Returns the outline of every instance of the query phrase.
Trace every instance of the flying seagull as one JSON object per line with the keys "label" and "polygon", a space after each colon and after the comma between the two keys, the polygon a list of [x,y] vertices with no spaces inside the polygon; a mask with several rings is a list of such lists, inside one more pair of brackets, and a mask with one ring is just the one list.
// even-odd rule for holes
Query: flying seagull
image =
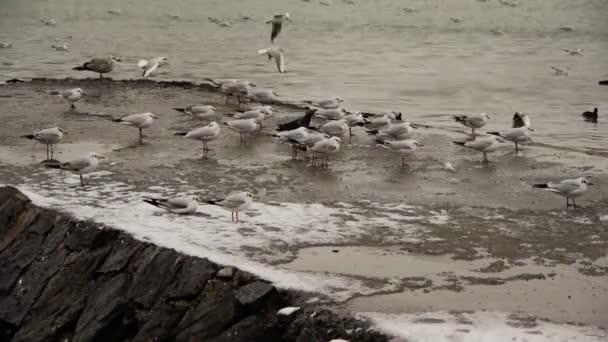
{"label": "flying seagull", "polygon": [[271,43],[273,43],[275,39],[279,34],[281,32],[283,23],[287,21],[291,21],[291,19],[288,12],[284,14],[278,14],[274,15],[272,19],[266,21],[266,24],[272,24],[271,39]]}
{"label": "flying seagull", "polygon": [[269,47],[271,48],[257,50],[259,55],[267,54],[269,60],[273,59],[274,57],[279,73],[283,73],[285,72],[285,68],[284,63],[285,65],[284,50],[280,48]]}
{"label": "flying seagull", "polygon": [[168,65],[168,57],[156,57],[149,60],[145,60],[143,59],[139,60],[137,64],[143,71],[142,76],[145,78],[151,75],[157,69],[165,65]]}

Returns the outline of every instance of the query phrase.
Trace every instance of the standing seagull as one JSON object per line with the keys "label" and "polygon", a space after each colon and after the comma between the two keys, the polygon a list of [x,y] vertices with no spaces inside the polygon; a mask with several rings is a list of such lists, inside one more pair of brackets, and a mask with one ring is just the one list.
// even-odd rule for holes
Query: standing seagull
{"label": "standing seagull", "polygon": [[165,65],[168,65],[168,57],[156,57],[149,60],[150,61],[142,59],[136,64],[143,70],[142,76],[145,78],[149,76],[155,71],[159,68]]}
{"label": "standing seagull", "polygon": [[218,115],[215,112],[216,108],[211,105],[194,105],[181,108],[172,108],[175,110],[183,113],[189,115],[191,115],[199,119],[202,122],[200,123],[214,121],[216,120]]}
{"label": "standing seagull", "polygon": [[104,73],[108,73],[112,71],[114,66],[115,61],[119,62],[121,60],[112,56],[108,56],[101,58],[94,58],[86,62],[82,65],[78,67],[73,68],[73,70],[84,71],[90,71],[94,72],[99,73],[99,78],[102,79]]}
{"label": "standing seagull", "polygon": [[139,131],[139,143],[143,145],[143,137],[142,130],[145,128],[149,128],[153,124],[154,120],[159,118],[151,113],[147,112],[145,113],[135,114],[129,115],[113,120],[114,122],[118,122],[124,124],[136,127]]}
{"label": "standing seagull", "polygon": [[483,113],[476,115],[452,115],[452,119],[464,126],[472,129],[472,135],[475,136],[475,130],[484,126],[486,123],[486,121],[491,118],[485,113]]}
{"label": "standing seagull", "polygon": [[64,134],[66,134],[61,128],[57,127],[45,129],[34,133],[30,135],[23,135],[22,137],[38,141],[46,145],[47,150],[46,151],[46,157],[49,161],[49,146],[50,148],[50,159],[52,159],[54,151],[53,150],[53,146],[62,140]]}
{"label": "standing seagull", "polygon": [[275,39],[279,34],[281,32],[283,23],[287,21],[291,21],[291,19],[289,13],[284,13],[286,14],[278,14],[274,15],[272,19],[266,21],[266,24],[272,24],[271,39],[271,43],[273,43]]}
{"label": "standing seagull", "polygon": [[161,198],[144,198],[144,202],[165,210],[172,213],[179,214],[191,214],[196,212],[200,201],[200,198],[196,196],[191,196],[187,197]]}
{"label": "standing seagull", "polygon": [[209,150],[208,146],[208,142],[214,140],[219,137],[220,131],[220,126],[215,122],[213,122],[208,125],[192,130],[188,132],[181,132],[174,134],[180,136],[184,136],[191,139],[201,141],[203,144],[203,159],[207,158],[207,155]]}
{"label": "standing seagull", "polygon": [[325,109],[336,109],[340,107],[342,102],[343,102],[342,98],[341,98],[337,96],[336,97],[329,99],[321,100],[317,102],[311,101],[303,101],[306,103],[311,104],[317,107],[319,107]]}
{"label": "standing seagull", "polygon": [[529,126],[521,126],[523,127],[512,128],[504,131],[498,132],[486,132],[492,135],[498,136],[514,143],[515,145],[515,154],[519,151],[518,143],[524,143],[528,142],[533,143],[533,142],[529,134],[530,130]]}
{"label": "standing seagull", "polygon": [[92,172],[97,169],[98,164],[100,159],[106,158],[93,152],[86,154],[86,156],[68,162],[57,165],[47,165],[47,167],[64,169],[72,172],[79,175],[80,179],[81,186],[85,186],[83,175]]}
{"label": "standing seagull", "polygon": [[249,192],[236,192],[228,195],[225,199],[217,200],[210,200],[205,202],[208,204],[217,205],[228,211],[231,211],[232,216],[232,220],[234,223],[236,215],[236,222],[239,222],[238,212],[248,210],[253,202],[253,194]]}
{"label": "standing seagull", "polygon": [[284,50],[280,48],[269,47],[271,48],[257,50],[259,55],[267,54],[269,60],[273,58],[274,58],[278,69],[279,73],[283,73],[285,72],[285,68],[284,63],[285,65]]}
{"label": "standing seagull", "polygon": [[487,153],[493,152],[497,150],[500,146],[500,141],[494,136],[489,137],[485,137],[473,140],[474,141],[460,142],[452,142],[455,144],[463,146],[483,153],[483,159],[482,164],[486,166],[489,162],[487,157]]}
{"label": "standing seagull", "polygon": [[[331,136],[333,137],[323,139],[315,143],[310,149],[313,153],[313,155],[321,155],[320,160],[321,158],[321,167],[329,167],[328,159],[329,154],[335,154],[339,152],[340,148],[341,139],[335,136]],[[315,165],[316,158],[313,158],[312,164]]]}
{"label": "standing seagull", "polygon": [[[556,193],[566,197],[567,208],[572,205],[575,209],[577,207],[574,199],[580,196],[587,192],[588,188],[588,185],[594,185],[585,177],[581,177],[576,179],[568,179],[557,182],[550,182],[542,184],[534,184],[533,187],[538,188],[544,189],[548,191]],[[572,199],[572,204],[568,203],[570,198]]]}
{"label": "standing seagull", "polygon": [[414,153],[419,146],[424,146],[417,141],[412,139],[406,139],[408,140],[390,141],[383,141],[383,145],[397,152],[401,155],[401,167],[405,166],[405,157],[410,155]]}
{"label": "standing seagull", "polygon": [[84,91],[80,88],[75,88],[73,89],[69,89],[58,92],[52,92],[49,94],[53,95],[57,95],[63,98],[69,103],[70,107],[73,111],[76,107],[74,103],[79,101],[82,97],[84,95]]}
{"label": "standing seagull", "polygon": [[255,119],[251,118],[252,119],[241,119],[229,121],[224,123],[226,125],[231,129],[240,133],[240,141],[241,143],[245,142],[248,133],[252,133],[259,129],[259,125]]}
{"label": "standing seagull", "polygon": [[297,115],[297,117],[289,119],[284,122],[278,124],[277,131],[284,131],[293,130],[302,127],[309,128],[312,117],[317,111],[316,109],[312,109],[303,114]]}

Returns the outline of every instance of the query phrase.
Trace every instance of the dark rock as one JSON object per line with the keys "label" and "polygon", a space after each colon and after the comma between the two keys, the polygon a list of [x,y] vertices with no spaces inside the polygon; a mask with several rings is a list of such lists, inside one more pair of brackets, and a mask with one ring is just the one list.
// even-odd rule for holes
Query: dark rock
{"label": "dark rock", "polygon": [[148,245],[142,252],[136,255],[135,263],[137,266],[133,279],[133,284],[130,291],[130,297],[137,303],[141,305],[145,308],[151,308],[158,299],[161,293],[167,286],[175,276],[181,256],[173,250],[159,248],[153,245]]}
{"label": "dark rock", "polygon": [[12,228],[14,223],[23,212],[25,207],[29,204],[30,200],[15,188],[11,187],[3,187],[0,191],[0,236],[2,236],[2,241],[0,250],[4,249],[8,242],[4,242],[8,231]]}
{"label": "dark rock", "polygon": [[280,336],[268,326],[266,326],[264,321],[260,317],[251,315],[247,317],[228,329],[219,336],[211,340],[214,342],[239,342],[262,341],[281,341]]}
{"label": "dark rock", "polygon": [[248,272],[240,270],[236,270],[236,271],[233,276],[233,286],[236,287],[240,287],[250,283],[258,279],[256,276]]}
{"label": "dark rock", "polygon": [[193,257],[187,257],[183,262],[179,273],[176,280],[172,282],[164,295],[168,301],[172,301],[192,298],[198,296],[208,282],[216,272],[216,266],[206,259],[200,259]]}
{"label": "dark rock", "polygon": [[99,273],[106,273],[122,271],[127,266],[133,255],[139,251],[143,247],[142,243],[122,233],[121,235],[117,237],[112,250],[102,266],[96,271]]}
{"label": "dark rock", "polygon": [[256,303],[262,299],[272,291],[275,290],[274,286],[264,281],[256,281],[252,283],[242,287],[237,291],[236,296],[237,300],[243,305],[252,305]]}

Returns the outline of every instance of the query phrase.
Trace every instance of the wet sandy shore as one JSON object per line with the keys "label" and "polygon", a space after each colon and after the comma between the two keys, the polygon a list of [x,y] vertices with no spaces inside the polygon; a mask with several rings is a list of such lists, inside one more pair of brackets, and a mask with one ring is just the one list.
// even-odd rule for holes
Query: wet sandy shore
{"label": "wet sandy shore", "polygon": [[[44,158],[44,146],[19,137],[32,131],[58,125],[69,133],[56,148],[56,158],[63,161],[94,150],[109,157],[100,170],[111,171],[112,175],[95,177],[91,182],[121,181],[142,192],[150,191],[152,186],[169,186],[175,189],[198,189],[209,196],[237,189],[251,189],[259,202],[321,203],[329,207],[339,207],[345,202],[360,214],[357,218],[339,217],[342,221],[366,226],[366,233],[338,241],[309,241],[305,237],[296,243],[276,242],[263,249],[243,243],[243,250],[250,258],[273,263],[279,268],[347,275],[381,283],[396,279],[400,285],[392,293],[354,298],[345,305],[356,311],[377,311],[391,313],[450,310],[479,310],[520,311],[558,322],[576,322],[608,328],[608,187],[608,157],[536,143],[516,156],[508,143],[504,150],[490,155],[491,167],[480,166],[481,155],[451,144],[452,140],[465,138],[465,131],[457,127],[418,128],[417,137],[424,145],[403,169],[399,164],[399,158],[390,151],[376,146],[363,129],[356,129],[351,141],[344,144],[327,171],[290,159],[291,148],[272,139],[272,129],[279,118],[301,110],[293,106],[278,106],[275,116],[265,121],[262,132],[252,137],[247,145],[240,145],[238,134],[224,129],[220,138],[210,144],[209,159],[203,161],[201,145],[173,135],[177,132],[190,129],[201,124],[171,109],[193,104],[213,104],[222,114],[235,112],[235,105],[225,104],[223,97],[206,87],[159,84],[152,82],[120,82],[89,80],[39,80],[25,83],[7,84],[0,87],[0,116],[5,124],[0,126],[0,182],[10,184],[48,184],[55,174],[49,174],[40,163]],[[592,175],[595,186],[577,202],[582,208],[565,210],[564,198],[530,188],[532,183],[584,175]],[[417,238],[401,239],[398,230],[390,229],[371,217],[390,219],[403,209],[387,210],[383,204],[403,202],[426,217],[422,226],[414,219],[400,219],[404,230],[418,228]],[[110,122],[112,116],[151,111],[160,117],[152,128],[145,130],[145,145],[137,146],[135,129]],[[77,103],[77,111],[71,111],[60,98],[48,95],[48,91],[79,86],[89,95]],[[457,173],[443,170],[444,162],[454,163]]]}

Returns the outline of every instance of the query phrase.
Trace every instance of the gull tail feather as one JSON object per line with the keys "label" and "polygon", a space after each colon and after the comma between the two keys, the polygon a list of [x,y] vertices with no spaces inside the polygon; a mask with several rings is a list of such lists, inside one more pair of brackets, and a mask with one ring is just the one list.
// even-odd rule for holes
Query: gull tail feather
{"label": "gull tail feather", "polygon": [[33,134],[29,134],[27,135],[22,135],[21,138],[34,139],[35,139],[35,136]]}
{"label": "gull tail feather", "polygon": [[533,184],[532,187],[539,188],[549,188],[548,184],[544,183],[546,184]]}
{"label": "gull tail feather", "polygon": [[461,142],[453,141],[452,143],[457,145],[464,146],[465,144],[465,142]]}
{"label": "gull tail feather", "polygon": [[79,66],[72,69],[75,70],[80,71],[89,70],[83,66]]}
{"label": "gull tail feather", "polygon": [[186,136],[188,132],[177,132],[173,134],[176,136]]}

